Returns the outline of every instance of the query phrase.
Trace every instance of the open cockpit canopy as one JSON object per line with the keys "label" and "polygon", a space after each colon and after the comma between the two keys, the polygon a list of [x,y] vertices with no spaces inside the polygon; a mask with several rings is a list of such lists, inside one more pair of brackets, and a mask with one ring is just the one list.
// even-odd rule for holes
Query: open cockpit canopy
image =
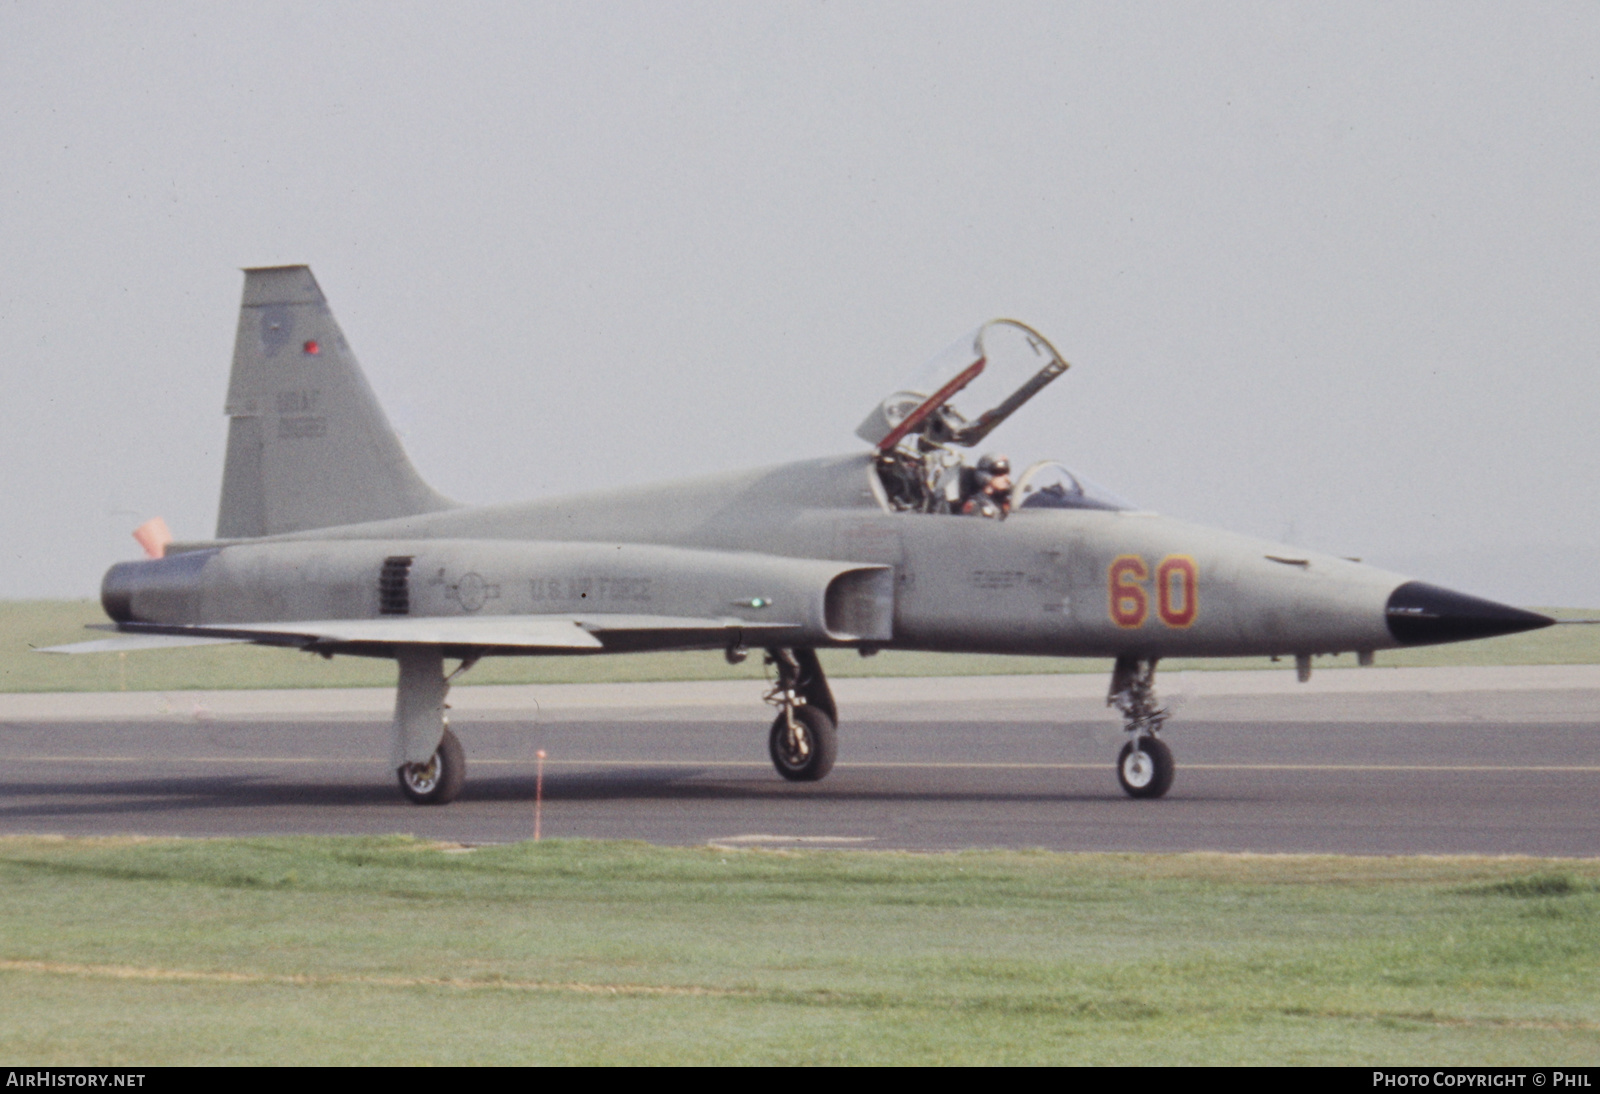
{"label": "open cockpit canopy", "polygon": [[998,319],[985,323],[921,367],[868,415],[855,432],[882,454],[913,437],[934,445],[975,446],[1069,366],[1044,336],[1016,320]]}
{"label": "open cockpit canopy", "polygon": [[997,319],[987,322],[926,363],[878,405],[858,427],[857,435],[874,446],[874,468],[889,508],[898,511],[975,514],[1003,519],[1014,508],[1131,509],[1126,503],[1053,462],[1035,465],[1015,484],[1010,477],[1009,460],[992,451],[970,466],[959,450],[980,444],[1002,423],[1069,367],[1060,354],[1040,333],[1015,320]]}

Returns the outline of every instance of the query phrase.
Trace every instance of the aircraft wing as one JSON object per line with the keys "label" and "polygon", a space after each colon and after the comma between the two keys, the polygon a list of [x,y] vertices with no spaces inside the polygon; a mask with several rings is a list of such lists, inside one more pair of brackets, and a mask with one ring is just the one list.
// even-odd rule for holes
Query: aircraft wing
{"label": "aircraft wing", "polygon": [[712,648],[760,643],[799,630],[798,624],[707,618],[596,613],[576,615],[536,615],[485,617],[404,617],[372,619],[204,624],[157,624],[125,623],[116,625],[117,637],[43,649],[37,652],[72,654],[127,651],[191,645],[242,643],[297,648],[320,653],[387,653],[397,646],[415,645],[444,647],[454,651],[517,653]]}
{"label": "aircraft wing", "polygon": [[121,634],[116,637],[37,649],[33,652],[57,654],[79,654],[121,652],[132,652],[164,648],[241,643],[249,640],[242,638],[225,638],[201,636],[152,634]]}

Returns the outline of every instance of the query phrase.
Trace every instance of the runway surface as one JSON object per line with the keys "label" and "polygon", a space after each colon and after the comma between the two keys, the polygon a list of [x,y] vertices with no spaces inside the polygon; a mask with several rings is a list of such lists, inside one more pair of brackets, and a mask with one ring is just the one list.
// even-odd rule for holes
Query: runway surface
{"label": "runway surface", "polygon": [[1327,671],[1298,686],[1291,671],[1176,674],[1160,681],[1177,714],[1165,735],[1179,762],[1175,785],[1164,801],[1132,801],[1121,793],[1111,764],[1123,738],[1098,676],[835,681],[841,713],[839,763],[821,784],[786,784],[766,759],[767,709],[758,682],[458,688],[451,694],[453,726],[468,752],[468,787],[451,807],[418,808],[402,801],[387,763],[392,694],[381,690],[0,696],[0,833],[219,835],[396,833],[471,843],[521,840],[533,835],[537,750],[547,751],[541,822],[544,836],[647,840],[654,843],[933,849],[1000,847],[1075,850],[1600,855],[1600,666]]}

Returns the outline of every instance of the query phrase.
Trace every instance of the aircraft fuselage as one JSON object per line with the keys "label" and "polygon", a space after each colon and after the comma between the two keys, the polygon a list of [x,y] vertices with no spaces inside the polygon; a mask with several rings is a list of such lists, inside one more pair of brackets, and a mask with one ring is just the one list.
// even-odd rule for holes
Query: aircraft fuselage
{"label": "aircraft fuselage", "polygon": [[[122,623],[217,624],[306,619],[368,619],[396,613],[380,589],[385,560],[408,558],[405,615],[432,617],[607,613],[716,617],[762,625],[778,618],[801,629],[748,643],[1105,657],[1236,656],[1368,651],[1401,645],[1388,624],[1388,602],[1405,577],[1353,562],[1136,511],[1023,509],[1003,520],[886,511],[867,456],[846,456],[714,477],[505,506],[458,508],[411,517],[234,542],[182,545],[165,560],[121,564],[106,575],[106,610]],[[815,566],[810,560],[856,564],[881,576],[838,588],[839,566]]]}

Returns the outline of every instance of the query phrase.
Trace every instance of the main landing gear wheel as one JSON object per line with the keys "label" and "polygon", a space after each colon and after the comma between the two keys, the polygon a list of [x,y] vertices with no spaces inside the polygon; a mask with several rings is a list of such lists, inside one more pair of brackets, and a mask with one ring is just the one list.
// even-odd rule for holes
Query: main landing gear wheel
{"label": "main landing gear wheel", "polygon": [[1165,743],[1155,737],[1143,737],[1125,744],[1118,757],[1117,770],[1119,782],[1126,793],[1135,799],[1150,799],[1162,797],[1170,789],[1175,773],[1175,764],[1170,750]]}
{"label": "main landing gear wheel", "polygon": [[423,805],[442,805],[453,801],[462,789],[465,778],[465,763],[464,750],[453,733],[446,727],[435,754],[425,763],[410,763],[401,765],[398,770],[398,778],[401,790],[411,802]]}
{"label": "main landing gear wheel", "polygon": [[804,705],[792,709],[793,729],[789,725],[789,714],[780,713],[773,724],[769,738],[769,751],[777,772],[789,781],[818,781],[829,773],[835,761],[837,749],[837,732],[833,721],[827,714],[812,706]]}

